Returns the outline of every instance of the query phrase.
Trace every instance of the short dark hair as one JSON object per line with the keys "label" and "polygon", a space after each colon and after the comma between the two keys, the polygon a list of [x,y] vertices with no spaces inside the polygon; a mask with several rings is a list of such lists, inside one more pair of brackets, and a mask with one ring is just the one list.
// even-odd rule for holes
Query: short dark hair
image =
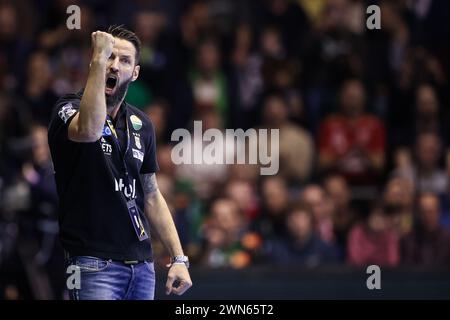
{"label": "short dark hair", "polygon": [[122,25],[111,25],[106,32],[117,38],[129,41],[130,42],[134,45],[136,53],[135,56],[135,64],[139,64],[141,46],[141,42],[135,33],[127,29]]}
{"label": "short dark hair", "polygon": [[316,221],[312,208],[309,204],[300,200],[296,200],[288,206],[287,214],[284,217],[284,224],[287,229],[288,233],[291,237],[295,235],[292,229],[290,229],[290,219],[295,216],[304,215],[309,220],[310,226],[310,232],[314,232]]}
{"label": "short dark hair", "polygon": [[307,214],[307,215],[311,220],[313,225],[315,222],[315,218],[314,216],[312,207],[307,203],[301,200],[297,200],[289,204],[286,217],[288,217],[298,212],[302,212]]}

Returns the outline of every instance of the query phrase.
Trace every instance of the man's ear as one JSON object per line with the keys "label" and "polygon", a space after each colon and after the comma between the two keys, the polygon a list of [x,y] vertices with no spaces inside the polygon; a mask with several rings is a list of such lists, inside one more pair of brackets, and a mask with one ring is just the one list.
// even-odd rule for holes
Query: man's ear
{"label": "man's ear", "polygon": [[138,78],[140,69],[140,65],[136,65],[134,68],[133,72],[132,81],[134,81]]}

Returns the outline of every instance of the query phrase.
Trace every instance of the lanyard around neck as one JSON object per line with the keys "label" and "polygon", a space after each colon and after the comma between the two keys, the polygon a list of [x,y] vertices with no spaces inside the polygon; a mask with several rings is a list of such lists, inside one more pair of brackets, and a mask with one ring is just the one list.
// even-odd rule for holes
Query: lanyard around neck
{"label": "lanyard around neck", "polygon": [[[120,153],[122,153],[121,150],[120,144],[119,142],[117,133],[113,124],[112,121],[111,117],[108,115],[107,116],[106,122],[111,131],[113,135],[113,140]],[[126,137],[126,148],[124,154],[123,152],[123,156],[124,158],[127,153],[129,148],[130,140],[129,128],[128,124],[127,119],[125,119],[126,129],[127,134]]]}
{"label": "lanyard around neck", "polygon": [[[130,177],[129,176],[129,172],[126,161],[126,157],[129,147],[130,141],[129,128],[127,119],[125,119],[127,135],[126,138],[127,139],[126,148],[125,152],[122,155],[120,144],[118,138],[118,136],[113,124],[110,116],[108,115],[106,120],[107,126],[108,126],[112,133],[111,137],[118,151],[122,161],[124,173],[125,174],[123,178],[126,184],[127,185],[131,185]],[[124,195],[128,202],[128,198],[124,193]]]}

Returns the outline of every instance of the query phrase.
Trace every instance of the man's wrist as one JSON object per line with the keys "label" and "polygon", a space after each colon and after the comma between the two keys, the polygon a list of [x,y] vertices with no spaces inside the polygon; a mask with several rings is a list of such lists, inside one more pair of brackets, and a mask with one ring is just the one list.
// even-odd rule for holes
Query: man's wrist
{"label": "man's wrist", "polygon": [[105,66],[108,60],[109,59],[100,54],[97,55],[95,55],[91,60],[90,67],[96,66],[103,67]]}
{"label": "man's wrist", "polygon": [[179,264],[184,264],[188,269],[189,267],[189,258],[187,256],[183,255],[176,255],[172,257],[171,258],[170,265]]}

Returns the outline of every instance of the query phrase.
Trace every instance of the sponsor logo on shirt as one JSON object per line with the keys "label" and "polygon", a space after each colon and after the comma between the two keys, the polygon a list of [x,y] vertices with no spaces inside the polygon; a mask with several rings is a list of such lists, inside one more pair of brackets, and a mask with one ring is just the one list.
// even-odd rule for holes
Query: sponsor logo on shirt
{"label": "sponsor logo on shirt", "polygon": [[59,117],[64,121],[65,124],[69,120],[71,116],[77,112],[73,107],[74,106],[70,103],[68,103],[62,107],[58,113]]}
{"label": "sponsor logo on shirt", "polygon": [[137,131],[141,129],[142,127],[142,122],[136,115],[132,115],[131,117],[130,115],[130,120],[134,129]]}
{"label": "sponsor logo on shirt", "polygon": [[142,145],[140,137],[140,133],[134,132],[131,133],[133,134],[135,141],[135,145],[138,149],[142,149]]}
{"label": "sponsor logo on shirt", "polygon": [[133,156],[135,158],[141,161],[142,162],[143,162],[144,154],[144,153],[136,149],[132,148]]}
{"label": "sponsor logo on shirt", "polygon": [[106,125],[105,125],[103,129],[102,136],[111,136],[112,133],[110,128]]}
{"label": "sponsor logo on shirt", "polygon": [[126,187],[122,178],[121,178],[117,181],[116,177],[115,180],[115,191],[121,192],[128,198],[132,199],[136,198],[136,181],[137,180],[133,179],[132,184],[130,184],[127,186]]}
{"label": "sponsor logo on shirt", "polygon": [[142,147],[140,139],[138,136],[134,136],[135,140],[135,144],[138,149],[141,149]]}
{"label": "sponsor logo on shirt", "polygon": [[111,155],[112,151],[112,147],[110,143],[109,145],[103,137],[101,139],[101,146],[104,153],[104,154],[109,155]]}

